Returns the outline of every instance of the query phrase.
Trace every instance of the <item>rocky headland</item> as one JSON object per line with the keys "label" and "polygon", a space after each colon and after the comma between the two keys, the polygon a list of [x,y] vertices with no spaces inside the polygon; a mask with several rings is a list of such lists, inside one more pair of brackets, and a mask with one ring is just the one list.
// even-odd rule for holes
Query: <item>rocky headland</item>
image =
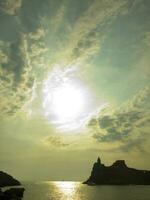
{"label": "rocky headland", "polygon": [[[23,196],[24,190],[26,190],[22,187],[17,187],[22,185],[21,184],[18,180],[17,180],[8,174],[4,172],[0,171],[0,200],[21,200]],[[10,187],[6,189],[5,189],[6,187]]]}
{"label": "rocky headland", "polygon": [[0,171],[0,187],[11,186],[17,186],[21,185],[21,183],[10,175],[4,172]]}
{"label": "rocky headland", "polygon": [[137,185],[150,185],[150,171],[146,170],[140,170],[132,168],[129,168],[126,164],[124,160],[118,160],[114,162],[111,166],[106,166],[100,162],[102,161],[98,157],[97,162],[95,162],[92,169],[91,174],[87,181],[84,182],[84,184],[93,185],[130,185],[128,184]]}

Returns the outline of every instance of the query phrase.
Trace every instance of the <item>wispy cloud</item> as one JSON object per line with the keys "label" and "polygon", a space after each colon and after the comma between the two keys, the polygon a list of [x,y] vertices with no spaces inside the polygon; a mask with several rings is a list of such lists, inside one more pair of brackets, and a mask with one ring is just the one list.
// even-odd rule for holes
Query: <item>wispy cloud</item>
{"label": "wispy cloud", "polygon": [[55,32],[59,29],[62,24],[66,11],[67,8],[66,7],[64,4],[61,4],[55,15],[51,21],[51,26],[53,27],[53,31]]}
{"label": "wispy cloud", "polygon": [[65,140],[61,137],[59,136],[50,136],[44,140],[44,144],[50,147],[60,148],[69,146],[71,144],[63,141]]}
{"label": "wispy cloud", "polygon": [[[25,102],[31,98],[36,76],[36,71],[40,66],[41,60],[41,56],[46,50],[39,38],[43,35],[38,30],[36,36],[32,34],[33,35],[25,34],[21,33],[19,39],[18,37],[16,41],[12,42],[13,43],[1,41],[0,45],[1,45],[0,57],[2,58],[0,62],[1,67],[0,70],[0,80],[1,104],[0,108],[1,112],[1,117],[4,117],[6,115],[14,115],[17,111],[21,110],[21,109]],[[38,37],[38,42],[36,41]]]}
{"label": "wispy cloud", "polygon": [[141,44],[137,49],[137,57],[138,55],[137,64],[136,62],[137,67],[141,72],[142,70],[142,74],[144,74],[145,78],[149,79],[150,75],[149,65],[150,61],[150,56],[149,58],[150,50],[150,31],[145,31],[142,36],[141,43]]}
{"label": "wispy cloud", "polygon": [[104,39],[106,35],[106,32],[110,24],[114,21],[115,17],[119,15],[122,11],[126,9],[127,3],[129,1],[119,1],[121,0],[116,1],[112,0],[110,1],[106,1],[100,0],[102,1],[95,0],[84,13],[80,16],[72,27],[67,46],[63,55],[68,63],[71,62],[79,62],[83,61],[88,58],[94,54],[99,50]]}
{"label": "wispy cloud", "polygon": [[5,12],[10,15],[15,15],[16,13],[20,8],[22,4],[22,0],[1,0],[0,5],[0,9],[1,9]]}
{"label": "wispy cloud", "polygon": [[[149,119],[150,121],[149,114],[149,107],[148,102],[150,98],[150,88],[145,86],[144,90],[140,91],[134,98],[130,100],[119,108],[115,109],[114,110],[109,112],[109,110],[108,109],[103,111],[103,113],[99,113],[99,117],[91,119],[89,123],[89,127],[93,133],[93,138],[97,140],[100,143],[113,143],[118,142],[119,145],[118,145],[120,149],[125,151],[130,150],[133,148],[138,147],[138,150],[142,149],[143,142],[147,140],[149,128]],[[142,147],[140,149],[139,146],[140,146]]]}

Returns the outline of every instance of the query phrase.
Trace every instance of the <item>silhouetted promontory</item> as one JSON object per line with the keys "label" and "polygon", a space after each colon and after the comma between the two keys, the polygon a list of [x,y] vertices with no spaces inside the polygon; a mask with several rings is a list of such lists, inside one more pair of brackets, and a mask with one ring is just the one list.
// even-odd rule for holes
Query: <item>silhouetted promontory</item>
{"label": "silhouetted promontory", "polygon": [[100,162],[102,161],[98,157],[97,162],[94,163],[93,168],[91,172],[91,174],[88,180],[84,182],[84,184],[93,185],[126,185],[130,184],[137,185],[150,185],[150,171],[146,170],[138,170],[133,168],[129,168],[126,164],[124,160],[118,160],[114,162],[111,166],[106,166]]}
{"label": "silhouetted promontory", "polygon": [[11,186],[17,186],[22,184],[17,180],[8,174],[4,172],[0,171],[0,187]]}
{"label": "silhouetted promontory", "polygon": [[[17,180],[8,174],[4,172],[0,171],[0,200],[21,200],[23,196],[24,190],[26,190],[22,187],[17,187],[17,186],[21,186],[21,183]],[[12,188],[10,188],[5,190],[5,186],[6,187],[10,186],[9,187],[13,186],[14,187]],[[14,186],[16,186],[15,189]]]}

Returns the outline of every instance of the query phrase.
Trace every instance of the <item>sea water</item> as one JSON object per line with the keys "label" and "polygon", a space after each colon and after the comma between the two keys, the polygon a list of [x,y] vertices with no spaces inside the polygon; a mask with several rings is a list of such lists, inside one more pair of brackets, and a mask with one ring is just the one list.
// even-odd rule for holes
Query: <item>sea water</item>
{"label": "sea water", "polygon": [[58,181],[56,182],[51,182],[29,183],[24,183],[25,191],[23,200],[150,200],[150,186],[135,186],[131,185],[125,186],[91,186],[85,185],[80,182],[64,181]]}

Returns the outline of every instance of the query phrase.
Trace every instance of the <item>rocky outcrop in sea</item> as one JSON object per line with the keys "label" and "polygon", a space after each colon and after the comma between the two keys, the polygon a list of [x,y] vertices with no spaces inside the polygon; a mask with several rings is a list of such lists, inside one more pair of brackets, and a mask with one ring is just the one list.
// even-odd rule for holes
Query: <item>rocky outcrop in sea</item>
{"label": "rocky outcrop in sea", "polygon": [[87,181],[84,182],[84,184],[93,185],[126,185],[130,184],[137,185],[150,185],[150,171],[146,170],[140,170],[128,167],[125,162],[124,160],[118,160],[114,162],[111,166],[106,166],[100,162],[102,161],[98,157],[97,162],[95,162],[92,169],[91,174]]}

